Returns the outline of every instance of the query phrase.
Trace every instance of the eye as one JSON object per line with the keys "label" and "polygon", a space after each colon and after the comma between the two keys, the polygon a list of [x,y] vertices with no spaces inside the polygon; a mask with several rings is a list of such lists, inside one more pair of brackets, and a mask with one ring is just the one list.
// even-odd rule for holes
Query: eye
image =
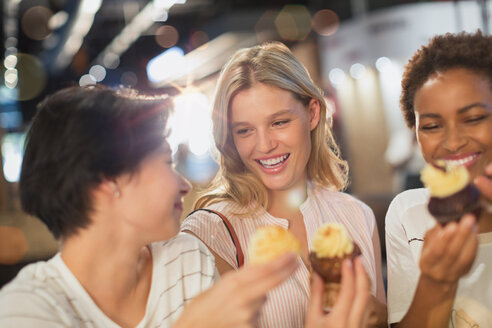
{"label": "eye", "polygon": [[236,136],[237,135],[240,136],[244,136],[248,134],[251,130],[250,128],[242,128],[235,131]]}
{"label": "eye", "polygon": [[486,119],[487,117],[488,119],[488,115],[477,115],[479,116],[474,116],[470,117],[465,120],[466,123],[477,123]]}
{"label": "eye", "polygon": [[428,124],[422,125],[420,128],[420,130],[425,131],[432,131],[437,129],[441,126],[435,123],[430,123]]}
{"label": "eye", "polygon": [[282,126],[290,122],[290,119],[286,119],[284,120],[280,120],[273,122],[273,124],[271,125],[276,126]]}

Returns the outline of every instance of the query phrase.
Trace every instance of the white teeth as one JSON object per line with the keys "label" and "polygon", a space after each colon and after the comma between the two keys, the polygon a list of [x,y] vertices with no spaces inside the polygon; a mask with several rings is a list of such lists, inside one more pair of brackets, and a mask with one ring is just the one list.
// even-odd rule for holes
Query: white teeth
{"label": "white teeth", "polygon": [[472,155],[458,160],[445,160],[446,164],[453,166],[460,166],[464,165],[469,162],[475,159],[476,157],[476,155]]}
{"label": "white teeth", "polygon": [[272,167],[277,165],[284,161],[289,155],[286,154],[275,158],[273,158],[266,160],[258,160],[258,162],[262,165],[266,167]]}

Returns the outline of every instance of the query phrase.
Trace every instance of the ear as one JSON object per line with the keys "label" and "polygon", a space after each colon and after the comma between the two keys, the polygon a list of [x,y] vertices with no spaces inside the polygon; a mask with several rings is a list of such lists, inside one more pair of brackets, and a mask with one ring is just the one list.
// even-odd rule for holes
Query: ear
{"label": "ear", "polygon": [[120,196],[120,189],[116,180],[110,179],[103,179],[103,181],[94,189],[103,194],[107,197],[114,198],[119,198]]}
{"label": "ear", "polygon": [[314,98],[310,100],[308,107],[310,122],[310,131],[314,130],[317,126],[319,122],[320,116],[320,104],[318,100]]}

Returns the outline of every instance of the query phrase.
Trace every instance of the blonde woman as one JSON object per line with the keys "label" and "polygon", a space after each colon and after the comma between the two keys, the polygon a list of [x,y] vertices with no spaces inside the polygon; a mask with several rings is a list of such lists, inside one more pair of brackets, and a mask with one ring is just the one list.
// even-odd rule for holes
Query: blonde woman
{"label": "blonde woman", "polygon": [[288,281],[269,293],[266,303],[258,319],[259,327],[300,327],[304,326],[310,291],[309,285],[310,267],[308,255],[311,248],[310,239],[320,225],[327,222],[338,222],[345,225],[351,237],[362,248],[362,261],[370,279],[373,297],[372,308],[377,310],[374,316],[384,325],[386,312],[384,290],[382,282],[379,238],[374,216],[369,207],[353,197],[341,192],[346,187],[348,169],[345,161],[340,158],[339,151],[332,134],[322,91],[315,85],[306,70],[285,45],[278,43],[269,43],[238,51],[223,68],[218,83],[213,110],[214,134],[215,142],[220,154],[220,169],[210,189],[197,201],[196,208],[216,211],[224,215],[230,223],[238,238],[239,245],[235,245],[226,225],[218,215],[205,211],[196,211],[183,222],[182,230],[197,236],[206,244],[215,256],[216,264],[221,274],[239,267],[238,258],[238,248],[247,249],[250,237],[261,226],[280,226],[289,230],[301,241],[302,249],[298,268]]}

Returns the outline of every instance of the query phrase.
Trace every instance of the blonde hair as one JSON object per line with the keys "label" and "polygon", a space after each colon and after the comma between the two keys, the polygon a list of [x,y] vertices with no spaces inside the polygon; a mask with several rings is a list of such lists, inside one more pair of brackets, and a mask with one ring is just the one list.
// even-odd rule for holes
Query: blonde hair
{"label": "blonde hair", "polygon": [[250,214],[261,206],[266,208],[268,203],[268,196],[266,188],[260,180],[245,167],[237,151],[230,131],[229,122],[230,105],[234,96],[243,90],[251,88],[255,83],[261,83],[280,88],[291,92],[307,109],[311,99],[316,99],[320,105],[320,118],[317,127],[311,131],[311,139],[312,149],[307,165],[308,178],[318,185],[338,190],[343,190],[347,186],[348,169],[347,162],[340,158],[339,148],[334,139],[331,129],[331,120],[327,120],[326,105],[322,90],[315,85],[305,68],[284,44],[277,42],[272,42],[248,48],[242,49],[236,52],[222,70],[218,81],[212,114],[213,124],[213,132],[216,146],[220,154],[220,169],[210,186],[204,191],[195,204],[195,209],[202,208],[214,203],[226,200],[230,200],[248,208],[249,204],[255,204],[256,208],[252,208],[245,214]]}

